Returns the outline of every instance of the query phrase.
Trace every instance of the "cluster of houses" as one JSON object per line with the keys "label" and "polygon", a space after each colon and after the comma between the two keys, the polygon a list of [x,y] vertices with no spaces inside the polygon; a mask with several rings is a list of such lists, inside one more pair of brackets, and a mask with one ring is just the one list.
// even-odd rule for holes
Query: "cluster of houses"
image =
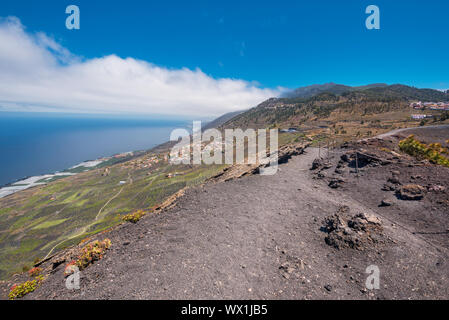
{"label": "cluster of houses", "polygon": [[114,158],[118,159],[123,158],[128,156],[132,156],[133,154],[133,152],[127,152],[125,153],[117,154],[113,156]]}
{"label": "cluster of houses", "polygon": [[[449,102],[423,102],[420,101],[416,102],[411,102],[410,107],[416,110],[428,110],[445,111],[449,111]],[[421,120],[429,118],[434,118],[434,115],[424,114],[412,114],[411,117],[414,120]]]}
{"label": "cluster of houses", "polygon": [[166,155],[162,158],[157,157],[159,156],[148,156],[137,159],[127,162],[121,166],[124,168],[143,169],[148,169],[162,161],[168,161],[168,156]]}
{"label": "cluster of houses", "polygon": [[172,152],[170,155],[170,162],[173,163],[182,163],[186,161],[190,163],[191,155],[191,153],[193,146],[192,144],[188,144],[186,145],[181,147],[179,151],[180,152],[174,153]]}
{"label": "cluster of houses", "polygon": [[418,101],[420,102],[415,102],[411,103],[411,107],[417,110],[427,110],[425,109],[434,110],[445,111],[449,111],[449,102],[424,102]]}
{"label": "cluster of houses", "polygon": [[417,114],[412,114],[411,117],[413,120],[422,120],[427,118],[431,118],[435,117],[433,115]]}
{"label": "cluster of houses", "polygon": [[198,148],[202,152],[207,153],[207,152],[211,153],[216,150],[221,150],[223,154],[226,149],[226,142],[216,141],[215,140],[210,142],[202,142],[197,145],[193,143],[181,147],[178,154],[170,154],[170,161],[174,163],[182,162],[186,159],[189,163],[193,152],[194,148]]}

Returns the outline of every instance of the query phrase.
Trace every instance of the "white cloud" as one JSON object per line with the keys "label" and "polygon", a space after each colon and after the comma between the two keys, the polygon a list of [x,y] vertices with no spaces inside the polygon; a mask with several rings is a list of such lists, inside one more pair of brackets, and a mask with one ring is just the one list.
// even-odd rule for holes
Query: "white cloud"
{"label": "white cloud", "polygon": [[200,69],[170,69],[132,58],[123,59],[115,55],[86,60],[76,57],[54,40],[43,33],[29,34],[16,17],[9,17],[0,21],[0,110],[17,110],[118,113],[117,112],[174,115],[184,115],[208,117],[251,107],[270,97],[279,95],[282,89],[262,89],[254,83],[236,79],[216,79],[203,73]]}

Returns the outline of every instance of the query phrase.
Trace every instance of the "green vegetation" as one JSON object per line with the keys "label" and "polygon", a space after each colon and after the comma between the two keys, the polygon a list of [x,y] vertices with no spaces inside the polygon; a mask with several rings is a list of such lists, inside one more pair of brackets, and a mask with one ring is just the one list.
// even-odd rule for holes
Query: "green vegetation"
{"label": "green vegetation", "polygon": [[104,254],[109,248],[111,245],[111,241],[108,239],[101,241],[95,241],[87,245],[82,249],[80,257],[77,261],[77,265],[80,269],[80,270],[84,269],[89,265],[102,258]]}
{"label": "green vegetation", "polygon": [[415,139],[413,134],[406,139],[402,140],[399,144],[400,150],[419,159],[427,159],[433,163],[449,167],[449,159],[441,154],[449,154],[448,149],[442,147],[440,143],[435,143],[427,145]]}
{"label": "green vegetation", "polygon": [[57,220],[47,221],[42,223],[32,228],[32,230],[36,230],[49,228],[55,226],[56,226],[66,221],[68,219],[61,219]]}
{"label": "green vegetation", "polygon": [[293,132],[291,133],[283,133],[279,134],[279,146],[285,145],[287,144],[299,142],[304,140],[306,136],[304,133],[300,132]]}
{"label": "green vegetation", "polygon": [[16,285],[12,286],[12,287],[8,296],[9,299],[12,300],[19,298],[20,298],[31,292],[35,291],[40,285],[44,279],[42,276],[38,276],[33,280],[27,281],[21,284]]}
{"label": "green vegetation", "polygon": [[13,210],[12,208],[0,208],[0,215],[7,213]]}
{"label": "green vegetation", "polygon": [[[57,180],[42,186],[22,191],[13,195],[0,199],[0,279],[4,279],[16,272],[22,272],[22,266],[32,266],[37,258],[42,259],[64,248],[78,244],[83,239],[122,223],[121,215],[132,213],[139,209],[146,211],[164,201],[182,188],[197,185],[221,171],[225,166],[194,165],[171,165],[166,161],[161,160],[145,168],[132,163],[143,159],[147,161],[156,155],[150,152],[131,158],[110,161],[111,166],[102,164],[92,170]],[[182,174],[167,178],[167,174],[176,172]],[[127,181],[125,185],[120,185],[119,181]],[[107,166],[109,174],[104,174]]]}
{"label": "green vegetation", "polygon": [[92,264],[96,261],[100,260],[111,245],[111,241],[108,239],[104,239],[106,240],[100,241],[96,240],[88,244],[82,248],[78,259],[74,262],[68,264],[65,269],[65,275],[69,274],[73,270],[71,266],[76,265],[81,271],[87,267]]}
{"label": "green vegetation", "polygon": [[129,214],[128,214],[122,217],[122,220],[126,222],[136,223],[147,213],[142,210],[138,210],[133,213]]}

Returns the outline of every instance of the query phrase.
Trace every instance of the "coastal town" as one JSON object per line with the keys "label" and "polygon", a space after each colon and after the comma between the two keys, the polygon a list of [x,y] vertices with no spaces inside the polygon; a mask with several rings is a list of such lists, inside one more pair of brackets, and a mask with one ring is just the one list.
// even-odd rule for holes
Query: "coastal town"
{"label": "coastal town", "polygon": [[141,158],[127,162],[122,165],[122,168],[135,169],[147,169],[152,167],[162,161],[168,161],[168,157],[167,155],[161,156],[155,155],[151,155],[145,156]]}

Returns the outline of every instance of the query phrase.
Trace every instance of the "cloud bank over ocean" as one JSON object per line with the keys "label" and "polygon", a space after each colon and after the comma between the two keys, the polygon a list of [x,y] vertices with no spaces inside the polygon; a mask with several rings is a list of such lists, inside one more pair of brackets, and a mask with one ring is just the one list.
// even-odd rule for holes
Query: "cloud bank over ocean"
{"label": "cloud bank over ocean", "polygon": [[29,33],[16,16],[0,19],[0,110],[21,111],[45,111],[95,113],[119,113],[138,114],[183,115],[207,117],[217,116],[224,113],[249,108],[268,98],[280,95],[282,88],[271,89],[261,88],[255,83],[237,79],[216,79],[206,74],[199,69],[171,69],[140,60],[112,55],[91,59],[84,59],[73,54],[43,32]]}

